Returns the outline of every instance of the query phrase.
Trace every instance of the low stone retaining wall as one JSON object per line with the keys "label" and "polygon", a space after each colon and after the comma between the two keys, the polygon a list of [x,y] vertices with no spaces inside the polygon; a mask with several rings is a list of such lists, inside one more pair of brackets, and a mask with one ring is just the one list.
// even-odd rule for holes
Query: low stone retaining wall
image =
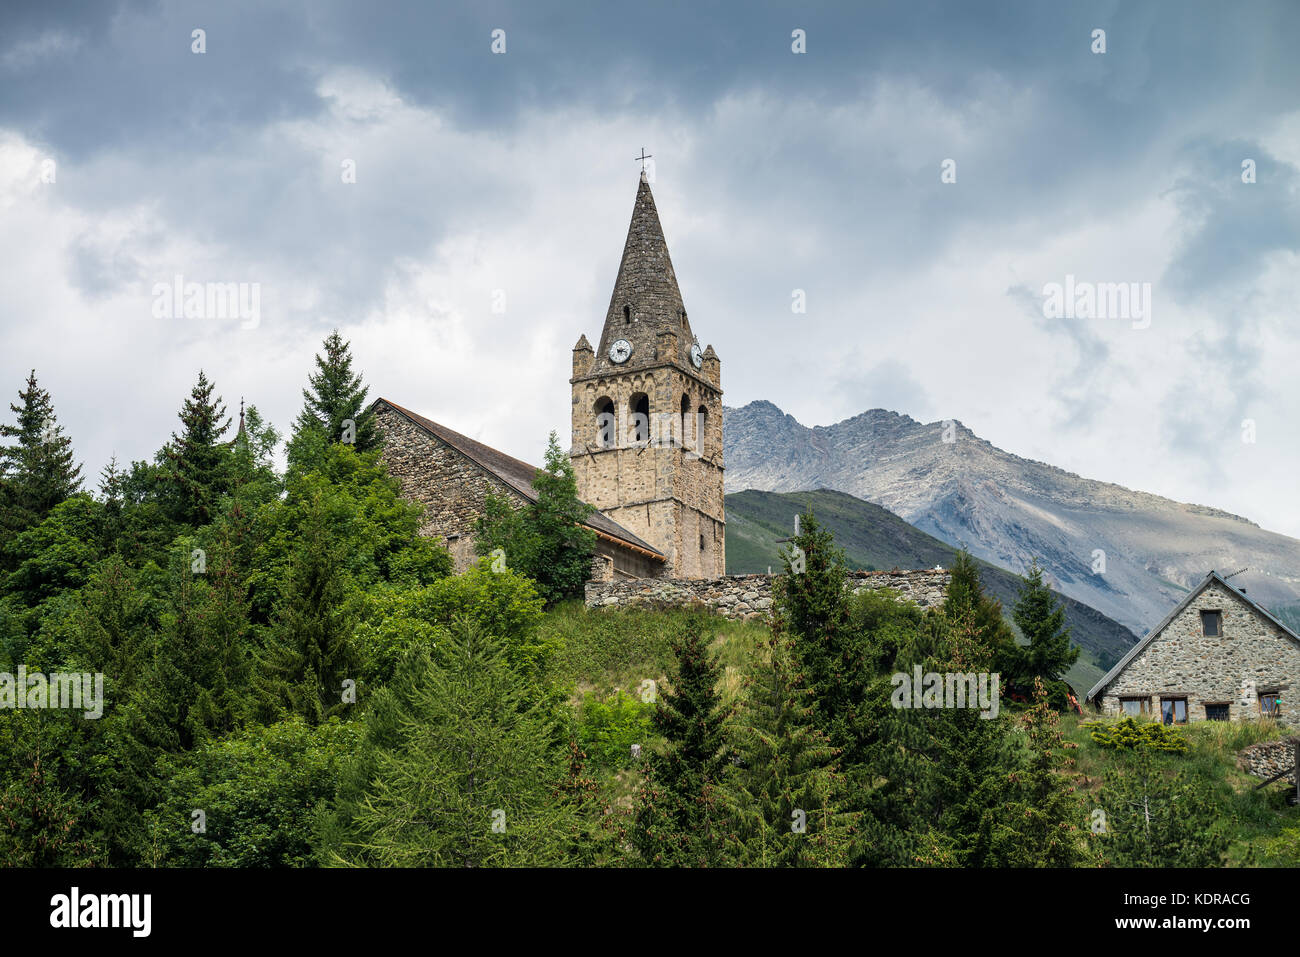
{"label": "low stone retaining wall", "polygon": [[[728,619],[755,619],[767,617],[771,606],[773,575],[753,574],[710,579],[629,579],[586,583],[585,603],[588,608],[703,604]],[[887,588],[923,607],[931,607],[942,603],[950,575],[947,569],[849,573],[848,589],[854,592]]]}
{"label": "low stone retaining wall", "polygon": [[[1295,750],[1297,738],[1292,737],[1278,741],[1266,742],[1249,746],[1238,752],[1237,763],[1239,768],[1262,779],[1267,779],[1287,768],[1293,768],[1295,761]],[[1293,772],[1284,779],[1294,785],[1295,777]]]}

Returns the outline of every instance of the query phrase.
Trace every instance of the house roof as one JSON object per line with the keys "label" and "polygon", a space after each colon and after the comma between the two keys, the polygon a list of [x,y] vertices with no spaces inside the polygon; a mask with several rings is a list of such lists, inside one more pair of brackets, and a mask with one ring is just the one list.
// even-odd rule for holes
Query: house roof
{"label": "house roof", "polygon": [[1211,570],[1202,581],[1157,625],[1153,628],[1089,691],[1086,700],[1091,700],[1115,679],[1131,661],[1139,655],[1168,625],[1181,612],[1212,583],[1216,582],[1299,644],[1300,636],[1268,611],[1248,597],[1246,593],[1236,588],[1215,571]]}
{"label": "house roof", "polygon": [[[536,503],[539,495],[532,484],[539,468],[476,441],[384,398],[377,398],[371,407],[383,403],[444,443],[455,449],[528,500]],[[666,562],[668,557],[599,511],[593,511],[584,523],[599,535],[645,553],[653,559]]]}

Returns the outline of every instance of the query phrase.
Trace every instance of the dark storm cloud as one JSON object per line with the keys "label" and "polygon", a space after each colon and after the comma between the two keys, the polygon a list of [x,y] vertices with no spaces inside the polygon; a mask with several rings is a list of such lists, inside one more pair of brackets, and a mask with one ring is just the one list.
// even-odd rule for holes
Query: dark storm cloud
{"label": "dark storm cloud", "polygon": [[[1260,147],[1298,104],[1300,4],[959,2],[868,4],[358,3],[339,0],[202,4],[133,1],[0,4],[0,127],[60,162],[57,201],[83,223],[60,251],[66,282],[92,302],[181,273],[203,281],[289,279],[307,290],[266,289],[285,339],[309,340],[323,327],[383,311],[391,283],[410,263],[429,264],[448,239],[476,266],[474,236],[499,237],[539,216],[532,242],[552,254],[541,207],[607,232],[610,239],[581,252],[592,287],[575,292],[565,346],[599,320],[618,259],[631,193],[597,212],[572,199],[616,169],[631,179],[645,128],[665,185],[656,190],[687,304],[726,359],[729,399],[784,398],[838,382],[837,415],[867,403],[915,413],[909,402],[970,420],[944,375],[916,357],[955,328],[981,323],[981,354],[970,366],[996,369],[1015,339],[1060,343],[1044,355],[1050,422],[1025,424],[1062,434],[1102,429],[1113,410],[1104,377],[1126,358],[1111,329],[1042,319],[1040,285],[1071,273],[1099,281],[1149,279],[1183,307],[1214,305],[1226,327],[1197,331],[1189,349],[1222,370],[1214,414],[1227,421],[1259,398],[1260,322],[1252,297],[1270,256],[1300,249],[1294,159]],[[948,266],[1007,249],[1001,268],[1065,237],[1098,235],[1165,196],[1174,199],[1173,250],[1164,276],[1094,275],[1068,257],[1091,251],[1084,239],[994,305],[941,296],[939,313],[925,300]],[[1161,412],[1172,448],[1191,453],[1197,445],[1195,369],[1167,388],[1155,368],[1147,408]],[[350,96],[370,81],[409,115],[396,124],[329,93],[341,75]],[[482,271],[503,274],[516,303],[534,292],[506,256]],[[625,132],[630,139],[565,141],[568,128]],[[1240,160],[1256,158],[1259,183],[1240,185]],[[357,184],[340,189],[339,162],[357,161]],[[894,356],[874,352],[874,336],[894,331]],[[555,173],[545,181],[517,174],[533,161]],[[506,30],[507,55],[490,55],[491,32]],[[791,30],[807,31],[807,54],[791,55]],[[940,162],[957,161],[957,184],[940,184]],[[1107,53],[1090,52],[1092,29],[1106,29]],[[791,314],[792,289],[806,291],[808,313]],[[21,320],[0,302],[0,336]],[[190,53],[193,29],[206,30],[206,54]],[[913,353],[897,331],[915,329]],[[438,306],[467,315],[463,301]]]}

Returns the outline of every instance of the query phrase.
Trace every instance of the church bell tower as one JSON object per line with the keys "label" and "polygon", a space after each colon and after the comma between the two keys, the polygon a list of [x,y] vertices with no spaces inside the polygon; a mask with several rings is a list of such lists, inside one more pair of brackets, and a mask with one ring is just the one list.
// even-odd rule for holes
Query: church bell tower
{"label": "church bell tower", "polygon": [[650,187],[643,170],[619,269],[599,342],[594,351],[584,334],[573,349],[571,457],[581,498],[667,556],[666,576],[679,578],[715,578],[725,575],[725,535],[720,362],[711,345],[703,349],[693,334],[672,265]]}

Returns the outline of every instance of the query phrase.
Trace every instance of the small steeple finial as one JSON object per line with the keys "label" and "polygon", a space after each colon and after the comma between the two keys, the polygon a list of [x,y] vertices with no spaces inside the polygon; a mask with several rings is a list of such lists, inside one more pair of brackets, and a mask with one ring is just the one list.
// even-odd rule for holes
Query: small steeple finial
{"label": "small steeple finial", "polygon": [[641,161],[641,166],[642,178],[644,178],[645,168],[645,161],[653,156],[652,154],[646,154],[643,146],[642,148],[640,156],[633,158]]}
{"label": "small steeple finial", "polygon": [[239,422],[237,435],[243,435],[245,431],[245,422],[244,399],[241,395],[240,407]]}

